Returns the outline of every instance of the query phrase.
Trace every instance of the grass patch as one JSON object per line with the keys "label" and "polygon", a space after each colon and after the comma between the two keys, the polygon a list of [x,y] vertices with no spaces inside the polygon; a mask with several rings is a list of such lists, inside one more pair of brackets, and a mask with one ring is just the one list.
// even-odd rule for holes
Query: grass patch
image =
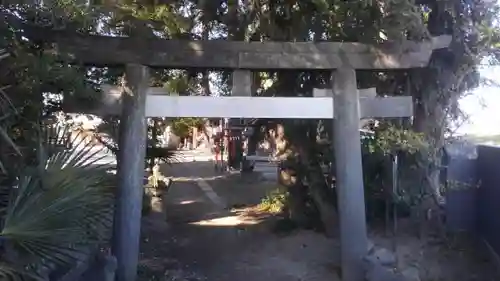
{"label": "grass patch", "polygon": [[258,206],[258,210],[268,212],[272,214],[279,214],[283,212],[286,205],[288,194],[284,187],[277,187],[266,195],[261,201]]}
{"label": "grass patch", "polygon": [[269,213],[273,215],[276,215],[270,230],[275,234],[280,235],[289,235],[294,231],[298,229],[298,227],[296,223],[286,216],[282,216],[286,211],[286,206],[289,194],[285,187],[279,186],[267,193],[267,194],[261,201],[259,205],[257,206],[260,211]]}

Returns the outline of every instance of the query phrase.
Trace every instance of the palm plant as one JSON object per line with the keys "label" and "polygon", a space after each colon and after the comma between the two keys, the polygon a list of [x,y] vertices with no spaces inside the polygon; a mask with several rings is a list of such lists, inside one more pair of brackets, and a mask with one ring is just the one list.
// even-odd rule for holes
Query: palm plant
{"label": "palm plant", "polygon": [[[118,130],[119,127],[118,120],[105,120],[96,130],[94,135],[95,139],[103,145],[117,157],[119,149],[117,141],[119,135]],[[169,164],[179,162],[182,156],[180,152],[173,148],[167,147],[157,147],[148,145],[146,149],[146,161],[150,161],[152,159],[156,159],[162,162]]]}
{"label": "palm plant", "polygon": [[[10,180],[0,182],[0,247],[0,280],[46,280],[47,275],[55,270],[70,268],[81,259],[87,259],[90,252],[106,242],[110,236],[114,200],[113,193],[114,179],[112,175],[108,174],[106,165],[97,165],[99,150],[92,143],[84,143],[83,138],[68,139],[68,128],[41,124],[35,120],[23,120],[23,122],[34,122],[39,129],[36,150],[35,161],[31,161],[31,156],[21,154],[26,150],[20,148],[12,131],[12,127],[18,119],[20,110],[14,106],[6,92],[9,87],[0,87],[0,174]],[[0,61],[4,62],[9,55],[5,50],[0,50]],[[13,161],[22,165],[13,165]],[[18,130],[16,134],[24,134]]]}
{"label": "palm plant", "polygon": [[57,268],[71,266],[80,259],[87,257],[89,249],[107,241],[112,224],[113,202],[113,179],[106,169],[107,165],[97,165],[99,150],[95,149],[95,145],[77,137],[67,140],[67,128],[50,130],[46,128],[41,131],[38,152],[38,167],[28,167],[20,173],[17,186],[8,188],[11,195],[5,215],[0,237],[4,250],[0,267],[0,276],[3,280],[40,279],[40,269],[51,271]]}
{"label": "palm plant", "polygon": [[[5,91],[8,87],[0,87],[0,142],[5,143],[8,149],[12,150],[16,155],[21,155],[20,150],[9,135],[7,127],[8,128],[9,124],[13,117],[17,114],[17,110],[8,97]],[[0,61],[5,59],[10,55],[4,50],[0,50]],[[4,163],[2,163],[2,159],[0,157],[0,173],[7,173]]]}

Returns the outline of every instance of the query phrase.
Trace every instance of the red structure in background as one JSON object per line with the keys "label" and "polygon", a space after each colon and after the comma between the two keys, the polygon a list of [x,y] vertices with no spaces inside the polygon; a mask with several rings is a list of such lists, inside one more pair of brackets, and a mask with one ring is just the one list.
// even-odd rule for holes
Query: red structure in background
{"label": "red structure in background", "polygon": [[[242,129],[237,127],[227,127],[223,128],[220,124],[220,131],[214,134],[214,144],[212,150],[213,153],[215,153],[215,165],[220,168],[224,170],[225,168],[234,169],[240,169],[243,155]],[[216,153],[220,150],[220,154]]]}

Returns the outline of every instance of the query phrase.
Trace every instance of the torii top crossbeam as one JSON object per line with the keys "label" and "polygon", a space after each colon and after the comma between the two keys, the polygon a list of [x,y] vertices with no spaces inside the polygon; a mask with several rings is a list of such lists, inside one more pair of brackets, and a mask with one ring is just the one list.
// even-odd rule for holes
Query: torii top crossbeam
{"label": "torii top crossbeam", "polygon": [[441,36],[419,43],[408,41],[375,45],[347,42],[245,42],[218,40],[202,41],[176,40],[169,40],[157,38],[112,37],[108,36],[86,35],[59,31],[35,32],[32,37],[47,42],[52,42],[56,52],[60,52],[68,56],[72,61],[89,65],[102,66],[136,64],[155,67],[172,68],[242,69],[326,69],[331,70],[346,66],[355,69],[394,69],[417,68],[427,66],[433,50],[449,47],[451,36]]}

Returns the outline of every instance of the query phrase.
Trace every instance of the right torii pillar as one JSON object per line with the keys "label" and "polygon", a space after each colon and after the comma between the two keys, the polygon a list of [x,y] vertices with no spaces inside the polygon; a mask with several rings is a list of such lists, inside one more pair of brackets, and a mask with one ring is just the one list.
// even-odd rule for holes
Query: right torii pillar
{"label": "right torii pillar", "polygon": [[[360,135],[359,131],[360,117],[406,117],[411,116],[411,97],[401,103],[399,102],[393,103],[399,98],[382,98],[376,103],[374,98],[373,107],[365,102],[360,105],[359,94],[357,86],[355,69],[348,67],[342,67],[332,73],[334,125],[334,147],[336,163],[336,184],[338,199],[338,205],[340,221],[341,256],[342,281],[362,281],[365,277],[365,267],[363,263],[363,258],[367,254],[368,246],[363,179]],[[398,103],[402,106],[394,106]]]}

